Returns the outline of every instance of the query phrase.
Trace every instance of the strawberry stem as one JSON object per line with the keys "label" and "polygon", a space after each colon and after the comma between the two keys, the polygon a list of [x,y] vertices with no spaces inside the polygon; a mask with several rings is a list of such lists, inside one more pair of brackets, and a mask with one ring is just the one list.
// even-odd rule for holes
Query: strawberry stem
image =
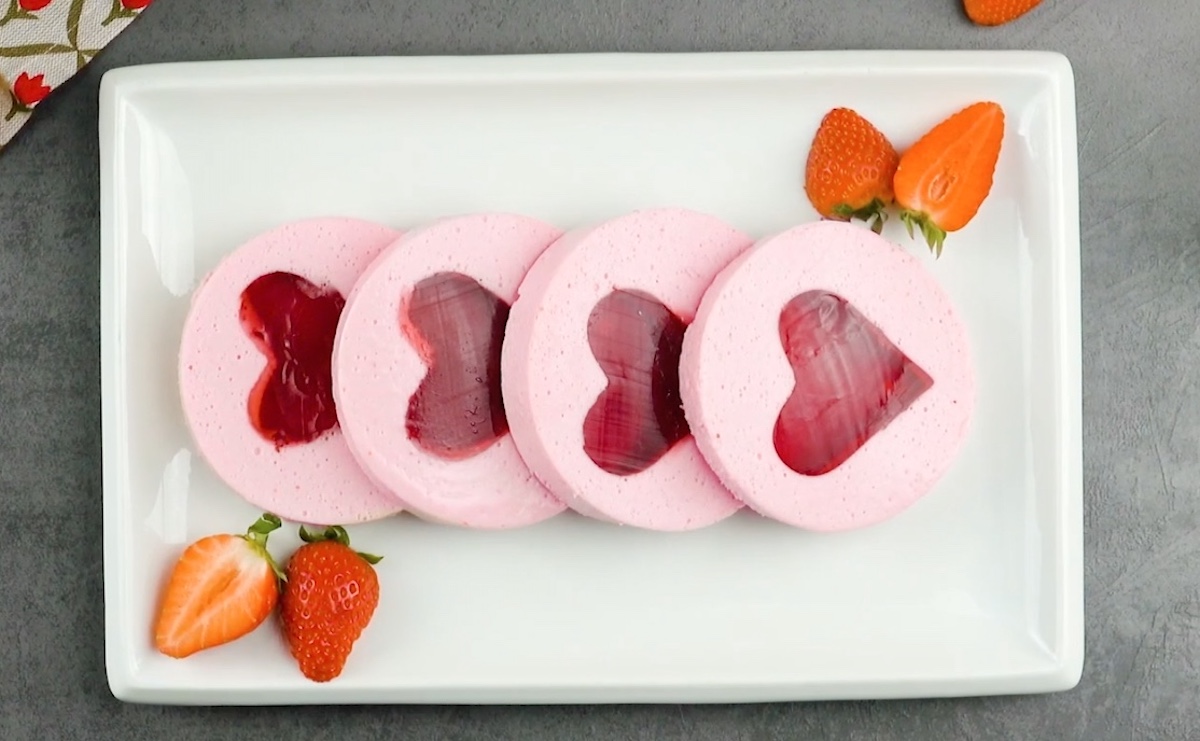
{"label": "strawberry stem", "polygon": [[256,536],[261,534],[264,543],[268,534],[281,527],[282,523],[279,517],[270,513],[265,513],[247,530],[247,534]]}
{"label": "strawberry stem", "polygon": [[268,538],[270,533],[280,528],[282,523],[279,517],[270,513],[264,513],[259,519],[247,529],[246,535],[243,536],[270,565],[277,578],[281,581],[286,581],[286,575],[271,555],[267,547]]}

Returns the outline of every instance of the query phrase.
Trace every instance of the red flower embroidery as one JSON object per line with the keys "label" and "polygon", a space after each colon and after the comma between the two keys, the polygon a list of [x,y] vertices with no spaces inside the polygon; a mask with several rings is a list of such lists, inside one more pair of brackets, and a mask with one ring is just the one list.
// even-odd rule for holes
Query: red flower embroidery
{"label": "red flower embroidery", "polygon": [[120,0],[123,7],[129,10],[140,10],[150,5],[153,0]]}
{"label": "red flower embroidery", "polygon": [[31,107],[44,99],[51,92],[51,88],[44,84],[44,74],[40,74],[30,77],[28,73],[22,72],[13,83],[12,92],[18,103],[26,107]]}
{"label": "red flower embroidery", "polygon": [[50,4],[54,0],[18,0],[18,3],[21,9],[32,12],[41,10]]}

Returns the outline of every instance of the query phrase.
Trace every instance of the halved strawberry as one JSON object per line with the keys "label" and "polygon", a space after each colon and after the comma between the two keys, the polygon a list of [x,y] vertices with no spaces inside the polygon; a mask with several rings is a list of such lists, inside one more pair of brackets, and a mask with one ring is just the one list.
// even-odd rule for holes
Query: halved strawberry
{"label": "halved strawberry", "polygon": [[947,232],[960,230],[973,218],[991,190],[995,169],[1001,149],[1005,122],[1004,110],[996,102],[982,101],[971,105],[953,114],[932,128],[901,156],[894,178],[895,201],[902,209],[900,216],[911,238],[915,227],[920,229],[932,251],[940,257]]}
{"label": "halved strawberry", "polygon": [[979,25],[990,26],[996,26],[1008,23],[1024,15],[1040,4],[1043,0],[963,0],[964,10],[971,21]]}
{"label": "halved strawberry", "polygon": [[249,633],[265,621],[277,603],[282,573],[266,549],[268,534],[281,526],[280,518],[266,513],[242,535],[218,534],[202,538],[185,549],[174,566],[161,600],[154,632],[155,647],[162,653],[177,658],[183,658],[205,649],[228,643]]}
{"label": "halved strawberry", "polygon": [[856,218],[867,222],[877,234],[881,230],[886,217],[885,208],[893,202],[892,184],[898,156],[891,143],[876,127],[854,110],[842,107],[830,110],[823,118],[814,137],[806,163],[805,191],[816,211],[824,218],[845,221]]}

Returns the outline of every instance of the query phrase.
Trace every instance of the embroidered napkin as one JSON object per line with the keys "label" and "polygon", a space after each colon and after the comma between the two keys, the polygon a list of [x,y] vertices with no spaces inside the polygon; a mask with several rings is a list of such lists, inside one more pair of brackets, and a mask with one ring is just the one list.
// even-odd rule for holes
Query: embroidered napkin
{"label": "embroidered napkin", "polygon": [[35,107],[53,91],[79,71],[106,45],[131,23],[153,0],[0,0],[0,151],[30,118]]}

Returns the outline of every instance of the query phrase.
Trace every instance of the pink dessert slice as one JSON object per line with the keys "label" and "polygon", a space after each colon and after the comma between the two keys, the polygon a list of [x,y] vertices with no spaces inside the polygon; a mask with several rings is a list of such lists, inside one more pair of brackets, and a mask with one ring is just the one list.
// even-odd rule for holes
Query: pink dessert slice
{"label": "pink dessert slice", "polygon": [[967,333],[948,296],[918,260],[884,238],[858,226],[837,222],[805,224],[759,242],[725,269],[706,292],[681,354],[681,392],[687,419],[701,451],[725,484],[758,513],[798,527],[819,531],[836,531],[868,526],[897,515],[924,496],[949,469],[965,442],[975,402],[975,381]]}
{"label": "pink dessert slice", "polygon": [[718,272],[752,243],[751,239],[716,218],[688,210],[668,208],[640,211],[569,233],[546,250],[530,270],[512,308],[502,355],[503,391],[511,433],[525,461],[551,491],[579,513],[600,519],[653,530],[680,531],[708,526],[733,514],[742,506],[709,469],[688,432],[678,393],[678,359],[686,329],[706,288]]}
{"label": "pink dessert slice", "polygon": [[226,485],[255,506],[289,520],[316,525],[358,523],[379,519],[400,512],[402,504],[364,474],[345,444],[332,391],[331,362],[336,330],[346,297],[365,267],[401,233],[381,225],[356,219],[330,218],[292,222],[257,236],[220,261],[195,290],[183,330],[179,359],[179,380],[184,414],[200,453]]}
{"label": "pink dessert slice", "polygon": [[500,354],[510,308],[525,273],[544,249],[562,234],[557,228],[527,216],[491,213],[446,218],[407,233],[368,269],[350,295],[340,325],[334,358],[334,389],[346,438],[358,461],[370,475],[406,503],[408,510],[431,521],[484,529],[510,528],[538,523],[563,511],[566,506],[551,494],[527,468],[510,437],[501,388]]}

